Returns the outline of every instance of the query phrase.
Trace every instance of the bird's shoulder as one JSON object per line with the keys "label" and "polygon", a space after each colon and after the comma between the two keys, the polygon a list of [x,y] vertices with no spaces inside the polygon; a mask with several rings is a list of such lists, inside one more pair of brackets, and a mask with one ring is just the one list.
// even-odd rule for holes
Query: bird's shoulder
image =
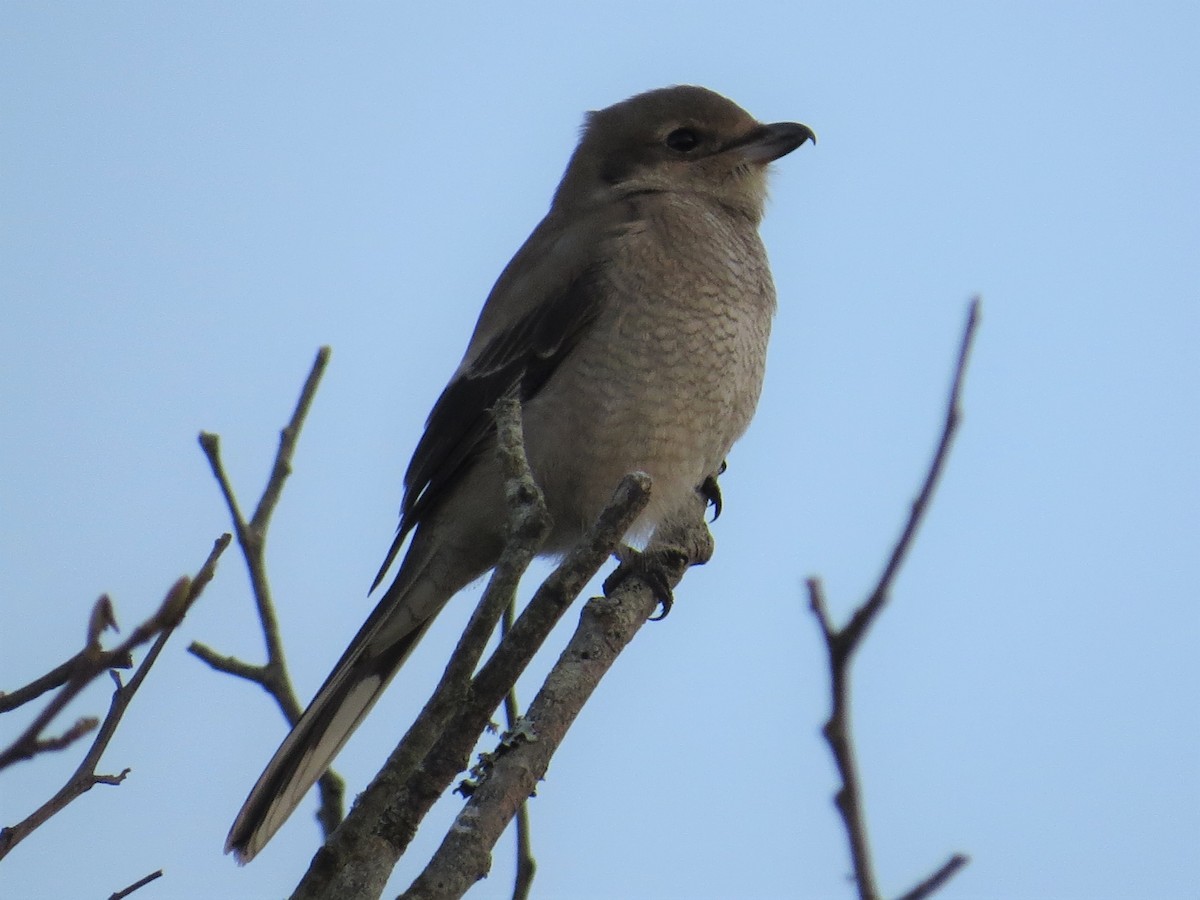
{"label": "bird's shoulder", "polygon": [[377,586],[398,551],[405,535],[437,505],[480,452],[485,452],[494,429],[491,408],[507,391],[515,389],[523,402],[536,395],[595,320],[602,304],[601,271],[620,242],[638,229],[645,205],[636,196],[580,209],[552,209],[505,267],[488,297],[462,361],[434,405],[405,475],[405,492],[398,535],[376,580]]}
{"label": "bird's shoulder", "polygon": [[589,302],[588,290],[599,270],[611,261],[621,245],[642,230],[649,214],[649,197],[631,196],[583,207],[555,208],[539,223],[499,276],[484,305],[456,376],[470,376],[483,360],[507,357],[512,352],[527,352],[535,348],[513,342],[514,337],[530,333],[529,323],[550,315],[556,319]]}

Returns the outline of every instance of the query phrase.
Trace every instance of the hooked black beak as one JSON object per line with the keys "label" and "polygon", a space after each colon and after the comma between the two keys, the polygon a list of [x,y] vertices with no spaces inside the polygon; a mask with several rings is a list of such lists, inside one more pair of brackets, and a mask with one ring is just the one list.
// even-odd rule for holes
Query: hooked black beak
{"label": "hooked black beak", "polygon": [[799,123],[783,122],[771,124],[761,125],[753,129],[743,138],[735,143],[730,149],[737,149],[747,161],[765,165],[790,153],[809,140],[816,144],[816,134],[807,126]]}

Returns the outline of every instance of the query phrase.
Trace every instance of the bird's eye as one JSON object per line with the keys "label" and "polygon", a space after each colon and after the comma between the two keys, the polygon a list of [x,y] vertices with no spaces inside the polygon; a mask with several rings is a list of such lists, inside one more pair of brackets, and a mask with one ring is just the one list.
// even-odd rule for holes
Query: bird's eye
{"label": "bird's eye", "polygon": [[671,149],[681,153],[686,153],[696,148],[700,142],[698,135],[691,128],[678,128],[667,135],[665,142],[667,146]]}

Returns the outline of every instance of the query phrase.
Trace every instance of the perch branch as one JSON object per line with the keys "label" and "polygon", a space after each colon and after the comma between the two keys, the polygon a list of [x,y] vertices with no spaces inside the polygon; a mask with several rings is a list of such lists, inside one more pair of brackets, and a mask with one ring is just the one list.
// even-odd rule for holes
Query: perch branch
{"label": "perch branch", "polygon": [[703,521],[704,504],[697,498],[694,519],[653,538],[645,554],[654,570],[635,568],[627,578],[609,582],[616,585],[605,596],[586,603],[577,629],[521,721],[520,728],[506,735],[497,751],[486,760],[480,781],[472,787],[469,798],[428,865],[403,896],[407,900],[443,900],[460,897],[491,869],[491,850],[511,819],[535,789],[568,730],[605,673],[660,604],[659,586],[676,587],[689,565],[707,561],[712,551],[712,540]]}
{"label": "perch branch", "polygon": [[[649,478],[644,475],[628,476],[587,536],[569,554],[537,591],[510,631],[470,683],[465,695],[447,691],[448,674],[375,779],[361,795],[342,826],[315,855],[309,869],[293,895],[293,900],[332,896],[343,898],[378,897],[398,859],[408,846],[420,821],[457,775],[468,767],[470,753],[494,712],[568,606],[603,565],[649,500]],[[527,562],[520,558],[533,553],[509,542],[454,656],[487,641]],[[538,491],[524,463],[523,450],[504,464],[511,522],[521,520],[521,498]],[[497,406],[501,456],[511,455],[513,431],[503,423],[519,422],[519,409],[503,402]],[[495,615],[481,615],[495,584],[499,587]],[[470,666],[452,658],[449,669],[471,672],[480,657],[473,654]]]}

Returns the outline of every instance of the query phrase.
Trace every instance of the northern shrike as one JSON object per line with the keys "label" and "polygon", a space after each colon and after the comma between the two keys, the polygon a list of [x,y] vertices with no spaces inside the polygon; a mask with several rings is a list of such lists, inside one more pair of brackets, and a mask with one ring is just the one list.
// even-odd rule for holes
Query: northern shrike
{"label": "northern shrike", "polygon": [[381,583],[409,535],[411,540],[394,580],[252,789],[228,836],[226,848],[245,863],[258,853],[336,756],[450,597],[495,565],[505,538],[506,511],[495,448],[491,405],[515,384],[521,399],[527,456],[554,523],[542,552],[563,553],[592,524],[625,474],[641,469],[654,479],[649,505],[631,532],[644,536],[688,504],[748,426],[759,397],[776,294],[757,227],[764,213],[767,165],[815,137],[809,127],[794,123],[762,124],[729,100],[702,87],[678,86],[644,93],[589,115],[548,213],[502,272],[484,306],[464,357],[431,412],[406,474],[400,528],[372,589]]}

